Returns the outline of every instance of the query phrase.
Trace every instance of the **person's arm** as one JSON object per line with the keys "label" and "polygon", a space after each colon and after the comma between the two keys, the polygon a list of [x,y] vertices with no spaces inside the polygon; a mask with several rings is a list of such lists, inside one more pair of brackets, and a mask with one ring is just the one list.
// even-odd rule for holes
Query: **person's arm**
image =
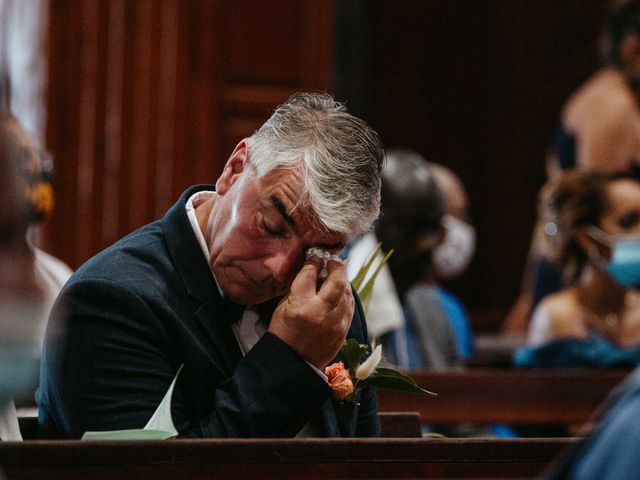
{"label": "person's arm", "polygon": [[[78,438],[87,430],[95,431],[144,427],[166,392],[182,361],[179,352],[173,352],[172,338],[176,333],[166,329],[172,322],[163,323],[162,316],[169,314],[158,306],[140,298],[136,293],[114,282],[83,280],[72,284],[65,289],[61,304],[66,310],[63,341],[48,344],[48,395],[55,413],[55,421],[64,436]],[[202,375],[202,382],[213,382],[211,398],[187,399],[179,380],[174,391],[172,410],[174,423],[181,436],[198,437],[269,437],[292,436],[306,423],[313,412],[329,398],[331,391],[321,377],[294,351],[275,336],[266,334],[237,366],[229,379],[221,369],[208,377],[194,365],[187,365],[180,375]],[[191,421],[188,409],[201,402],[209,403],[208,415],[196,421]]]}
{"label": "person's arm", "polygon": [[577,167],[602,172],[622,171],[628,169],[632,164],[640,159],[640,152],[638,148],[640,141],[640,118],[634,104],[616,98],[607,104],[607,108],[595,115],[587,122],[583,122],[582,128],[576,132],[577,146]]}
{"label": "person's arm", "polygon": [[324,379],[317,374],[308,363],[276,336],[267,332],[238,364],[231,378],[217,387],[212,403],[212,412],[199,422],[198,428],[185,432],[181,432],[181,436],[224,437],[294,437],[330,397],[331,391]]}

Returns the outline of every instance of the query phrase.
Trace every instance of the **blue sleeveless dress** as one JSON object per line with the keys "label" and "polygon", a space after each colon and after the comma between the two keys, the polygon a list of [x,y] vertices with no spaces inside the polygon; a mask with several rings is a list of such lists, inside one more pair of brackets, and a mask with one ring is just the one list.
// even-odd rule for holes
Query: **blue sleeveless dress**
{"label": "blue sleeveless dress", "polygon": [[629,347],[621,347],[614,344],[601,335],[593,333],[587,340],[580,340],[571,338],[556,340],[537,347],[519,347],[514,353],[514,364],[518,367],[542,367],[561,368],[566,367],[570,368],[589,367],[595,368],[602,367],[606,368],[617,367],[634,367],[640,364],[640,345]]}

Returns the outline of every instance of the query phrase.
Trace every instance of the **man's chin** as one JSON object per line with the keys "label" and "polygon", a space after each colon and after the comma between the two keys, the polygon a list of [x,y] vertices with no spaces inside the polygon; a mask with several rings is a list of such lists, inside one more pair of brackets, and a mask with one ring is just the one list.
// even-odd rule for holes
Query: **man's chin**
{"label": "man's chin", "polygon": [[225,294],[228,298],[237,303],[243,305],[258,305],[266,302],[274,298],[282,295],[281,293],[273,291],[265,292],[249,291],[251,292],[243,291],[237,291],[232,288],[228,290],[225,290]]}

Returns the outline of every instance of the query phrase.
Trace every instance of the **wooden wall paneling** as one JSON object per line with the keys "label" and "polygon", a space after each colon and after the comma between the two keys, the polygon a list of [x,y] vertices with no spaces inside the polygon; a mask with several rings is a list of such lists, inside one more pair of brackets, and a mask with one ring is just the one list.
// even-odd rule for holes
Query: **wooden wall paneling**
{"label": "wooden wall paneling", "polygon": [[177,68],[179,23],[178,18],[179,11],[177,3],[165,1],[160,3],[159,66],[158,93],[158,105],[156,123],[157,134],[156,139],[156,169],[152,216],[158,218],[163,215],[177,196],[173,192],[174,183],[172,174],[174,161],[176,137],[175,133],[177,92]]}
{"label": "wooden wall paneling", "polygon": [[137,0],[128,4],[133,10],[134,21],[131,28],[127,54],[133,58],[132,69],[127,76],[130,80],[131,125],[131,146],[130,157],[124,159],[130,174],[128,188],[128,225],[133,227],[144,224],[148,218],[152,186],[155,171],[152,146],[155,142],[156,131],[152,126],[156,96],[155,88],[157,32],[155,23],[158,3],[151,0]]}
{"label": "wooden wall paneling", "polygon": [[190,170],[189,183],[214,183],[218,173],[218,165],[220,161],[218,149],[219,123],[219,115],[217,101],[219,72],[226,67],[220,64],[218,53],[219,32],[216,28],[219,3],[211,1],[200,1],[197,8],[189,9],[190,28],[188,32],[189,38],[190,80],[193,93],[191,106],[192,110],[188,123],[190,130],[189,150]]}
{"label": "wooden wall paneling", "polygon": [[107,44],[106,61],[107,69],[105,95],[104,142],[104,156],[103,183],[105,195],[103,199],[101,243],[108,244],[112,243],[121,236],[122,231],[120,226],[125,202],[120,194],[120,183],[126,169],[123,163],[123,97],[126,80],[125,75],[125,47],[126,41],[124,20],[125,16],[126,0],[111,0],[107,3],[108,7],[107,20]]}
{"label": "wooden wall paneling", "polygon": [[231,84],[295,86],[299,77],[298,69],[303,50],[308,46],[303,41],[302,30],[307,26],[301,16],[306,1],[298,2],[290,0],[275,0],[268,2],[258,2],[254,0],[237,0],[233,2],[226,2],[223,15],[225,19],[223,38],[225,45],[225,80]]}
{"label": "wooden wall paneling", "polygon": [[301,18],[303,45],[300,62],[300,76],[301,84],[316,90],[331,91],[332,68],[327,68],[332,65],[334,42],[334,33],[335,29],[334,18],[335,12],[333,2],[326,0],[305,2],[302,5],[302,14]]}
{"label": "wooden wall paneling", "polygon": [[46,230],[45,247],[74,267],[130,231],[161,216],[189,184],[215,181],[235,144],[260,125],[276,105],[298,90],[328,90],[331,22],[331,2],[280,0],[274,3],[255,0],[138,0],[89,0],[80,3],[70,0],[51,2],[49,36],[48,143],[58,160],[56,191],[60,202]]}
{"label": "wooden wall paneling", "polygon": [[91,222],[89,228],[91,233],[90,238],[84,250],[88,256],[92,254],[94,245],[105,243],[103,228],[104,223],[105,197],[108,193],[104,185],[105,163],[105,143],[106,94],[108,71],[108,64],[106,60],[108,53],[108,3],[101,1],[97,1],[97,21],[95,39],[95,46],[91,47],[92,53],[96,55],[96,60],[91,60],[90,66],[93,70],[92,76],[94,93],[93,105],[86,107],[94,109],[91,115],[93,122],[92,162],[93,166],[92,171],[93,175],[91,193],[92,201],[89,216]]}
{"label": "wooden wall paneling", "polygon": [[189,85],[190,71],[190,59],[187,53],[189,53],[191,37],[188,33],[191,27],[190,20],[184,9],[189,8],[185,3],[173,2],[177,11],[175,22],[176,33],[175,50],[175,91],[165,93],[172,96],[173,102],[175,102],[173,118],[171,123],[167,122],[167,126],[173,130],[173,144],[171,174],[172,182],[171,200],[175,200],[190,182],[187,177],[187,170],[184,166],[189,164],[187,160],[189,149],[187,138],[187,133],[191,128],[190,109],[191,102]]}
{"label": "wooden wall paneling", "polygon": [[[135,84],[141,80],[133,77],[137,58],[131,53],[136,50],[133,38],[137,24],[135,2],[125,1],[121,9],[112,6],[114,28],[119,29],[122,36],[122,43],[116,46],[122,49],[112,56],[117,66],[121,61],[123,82],[121,92],[115,92],[111,102],[118,102],[119,117],[114,117],[113,121],[119,123],[120,136],[118,149],[120,153],[120,168],[118,174],[118,185],[113,194],[118,196],[118,224],[117,239],[129,231],[130,210],[139,206],[131,202],[129,193],[134,175],[131,164],[134,154],[134,143],[136,142],[134,121],[135,117],[134,112],[136,105],[134,97]],[[119,14],[121,26],[115,25]],[[106,245],[97,246],[96,251]],[[140,182],[145,181],[141,177]]]}
{"label": "wooden wall paneling", "polygon": [[[76,85],[79,60],[78,50],[79,40],[79,31],[75,25],[64,26],[55,20],[62,18],[73,18],[71,4],[61,2],[50,2],[49,22],[47,28],[48,75],[47,100],[47,129],[46,146],[54,154],[55,174],[53,181],[56,195],[55,208],[45,225],[44,238],[46,248],[73,265],[75,258],[75,233],[77,224],[74,205],[75,193],[75,174],[76,162],[68,161],[76,156],[77,152],[75,121],[78,109],[78,102],[70,102],[65,89],[73,89]],[[61,52],[66,52],[66,61],[62,61]]]}
{"label": "wooden wall paneling", "polygon": [[95,195],[94,172],[96,167],[95,148],[96,135],[97,79],[98,53],[99,0],[88,0],[80,5],[81,34],[80,45],[79,99],[78,132],[77,174],[75,211],[76,209],[78,224],[76,231],[76,251],[80,258],[85,258],[90,255],[92,243],[94,239],[94,221]]}
{"label": "wooden wall paneling", "polygon": [[221,54],[224,68],[222,78],[222,134],[221,145],[229,152],[238,140],[252,133],[270,114],[275,106],[281,103],[293,93],[300,91],[330,91],[333,24],[333,4],[330,0],[310,1],[280,0],[268,3],[251,0],[225,3],[221,16],[224,20],[221,26],[223,30]]}

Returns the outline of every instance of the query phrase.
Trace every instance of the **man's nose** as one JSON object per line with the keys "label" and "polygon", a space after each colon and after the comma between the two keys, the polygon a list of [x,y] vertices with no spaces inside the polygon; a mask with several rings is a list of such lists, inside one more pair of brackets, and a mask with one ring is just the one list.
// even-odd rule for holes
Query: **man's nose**
{"label": "man's nose", "polygon": [[300,257],[302,256],[292,248],[291,250],[281,250],[271,255],[265,260],[265,264],[279,284],[283,285],[288,283],[295,272],[297,266],[301,265]]}

